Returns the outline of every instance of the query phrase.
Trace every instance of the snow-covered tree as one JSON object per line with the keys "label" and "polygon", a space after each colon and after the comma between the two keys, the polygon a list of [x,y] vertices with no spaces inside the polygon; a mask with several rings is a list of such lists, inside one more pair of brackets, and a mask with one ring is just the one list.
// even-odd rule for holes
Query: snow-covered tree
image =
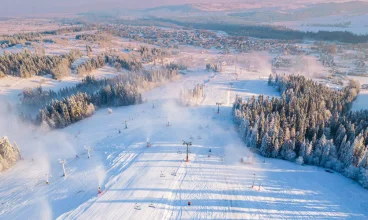
{"label": "snow-covered tree", "polygon": [[[280,157],[294,162],[297,157],[300,162],[302,157],[304,163],[317,165],[333,169],[357,180],[359,169],[366,169],[367,165],[368,131],[368,110],[355,112],[351,111],[352,101],[356,99],[360,88],[358,82],[351,82],[341,90],[334,90],[303,76],[283,74],[285,75],[276,75],[275,80],[270,76],[270,82],[281,94],[281,98],[269,98],[262,95],[249,99],[245,102],[237,97],[233,106],[234,120],[241,134],[248,146],[257,147],[262,155],[274,157]],[[240,123],[246,118],[247,123]],[[245,134],[248,126],[248,135]]]}
{"label": "snow-covered tree", "polygon": [[271,137],[266,133],[263,138],[262,141],[260,151],[261,154],[266,157],[271,157],[272,155],[273,150],[272,141]]}
{"label": "snow-covered tree", "polygon": [[8,169],[14,165],[21,157],[19,149],[17,145],[16,144],[12,145],[11,144],[6,136],[0,139],[0,171],[2,171]]}
{"label": "snow-covered tree", "polygon": [[296,160],[295,162],[300,165],[304,164],[304,160],[302,156],[299,156]]}
{"label": "snow-covered tree", "polygon": [[273,147],[272,156],[274,158],[278,157],[280,148],[279,142],[277,138],[276,139]]}
{"label": "snow-covered tree", "polygon": [[354,145],[349,142],[351,141],[348,141],[345,146],[345,150],[346,150],[344,155],[343,156],[343,161],[342,161],[345,165],[346,166],[350,166],[352,164],[354,157]]}
{"label": "snow-covered tree", "polygon": [[368,169],[360,169],[359,178],[359,184],[360,182],[362,186],[366,188],[368,188]]}

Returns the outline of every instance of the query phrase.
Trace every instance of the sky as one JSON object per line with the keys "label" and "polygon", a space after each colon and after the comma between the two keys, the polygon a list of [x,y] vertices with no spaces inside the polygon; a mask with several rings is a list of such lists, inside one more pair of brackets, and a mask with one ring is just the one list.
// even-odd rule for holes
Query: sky
{"label": "sky", "polygon": [[[255,0],[0,0],[0,17],[47,14],[62,13],[71,13],[84,12],[94,10],[103,10],[121,8],[147,8],[165,5],[172,5],[190,3],[209,3],[220,2],[224,3],[232,1],[241,2],[249,2]],[[320,2],[343,1],[347,1],[345,0],[296,0],[296,1],[311,2]],[[275,0],[258,0],[257,3],[266,1],[275,3]],[[295,0],[279,0],[276,2],[282,2],[289,1],[290,3],[295,2]],[[368,0],[362,0],[367,2]]]}
{"label": "sky", "polygon": [[[96,10],[110,9],[115,8],[143,8],[154,7],[164,5],[169,5],[189,3],[207,3],[212,1],[210,0],[0,0],[0,17],[10,16],[14,16],[51,13],[74,13],[83,11]],[[216,0],[216,2],[220,1],[225,2],[227,0]]]}

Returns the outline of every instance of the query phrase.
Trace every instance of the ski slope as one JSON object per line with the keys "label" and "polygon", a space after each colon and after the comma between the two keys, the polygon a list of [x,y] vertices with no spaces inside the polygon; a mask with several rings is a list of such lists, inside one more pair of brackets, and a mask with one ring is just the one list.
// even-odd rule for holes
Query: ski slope
{"label": "ski slope", "polygon": [[[259,94],[274,96],[278,95],[273,88],[267,86],[267,76],[253,73],[245,74],[236,80],[233,74],[217,74],[198,71],[185,75],[179,80],[145,93],[146,103],[140,105],[116,108],[109,115],[106,109],[101,109],[93,116],[60,131],[49,132],[45,135],[34,134],[34,140],[26,142],[30,145],[40,146],[33,160],[29,157],[10,170],[0,174],[0,219],[368,219],[368,191],[353,181],[335,173],[327,173],[321,168],[310,166],[300,166],[290,162],[274,159],[266,159],[251,152],[244,145],[233,125],[231,115],[231,104],[236,95],[248,97]],[[178,102],[180,88],[191,89],[198,83],[205,83],[205,96],[200,107],[183,107]],[[191,141],[189,162],[185,162],[185,148],[181,141]],[[67,176],[63,177],[58,158],[67,159],[66,169]],[[94,149],[89,160],[82,146],[90,146]],[[49,185],[45,184],[45,173],[51,173]],[[250,164],[240,164],[241,157],[247,157]],[[216,102],[223,102],[218,115]],[[103,192],[98,196],[97,189],[100,184]],[[129,128],[125,129],[124,120],[126,120]],[[146,142],[150,142],[150,147],[146,147]],[[165,126],[169,121],[172,126]],[[233,83],[231,91],[229,83]]]}

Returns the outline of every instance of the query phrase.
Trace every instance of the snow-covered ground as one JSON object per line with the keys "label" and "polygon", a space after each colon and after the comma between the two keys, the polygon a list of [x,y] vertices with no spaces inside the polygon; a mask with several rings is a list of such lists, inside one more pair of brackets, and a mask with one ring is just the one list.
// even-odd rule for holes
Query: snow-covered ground
{"label": "snow-covered ground", "polygon": [[[51,75],[41,76],[33,76],[32,78],[28,79],[10,76],[0,79],[0,101],[12,102],[16,105],[18,101],[19,103],[20,96],[24,88],[35,88],[41,85],[44,90],[52,90],[57,91],[62,88],[74,86],[78,83],[82,81],[85,76],[80,76],[73,74],[69,76],[65,77],[61,80],[52,79]],[[102,78],[107,78],[115,76],[118,74],[115,68],[109,66],[105,66],[92,71],[89,75],[93,76],[97,79]]]}
{"label": "snow-covered ground", "polygon": [[[338,174],[326,173],[324,169],[311,166],[300,166],[290,162],[274,159],[266,159],[250,152],[244,145],[233,126],[231,115],[231,104],[237,94],[244,97],[260,94],[277,97],[277,92],[267,85],[268,72],[264,74],[249,72],[245,72],[236,79],[229,66],[223,74],[216,74],[200,71],[189,72],[179,80],[145,93],[146,103],[139,105],[117,108],[110,115],[106,109],[99,109],[94,116],[63,129],[44,133],[40,131],[25,128],[10,117],[2,120],[10,140],[16,140],[25,158],[13,168],[0,174],[0,219],[198,219],[368,219],[368,191],[355,182]],[[205,96],[200,107],[185,107],[178,104],[180,88],[191,89],[196,83],[205,83]],[[193,142],[190,148],[189,162],[185,162],[185,148],[181,140]],[[62,177],[62,169],[57,159],[67,159],[66,167],[67,177]],[[89,160],[83,146],[92,146],[91,158]],[[254,162],[247,165],[239,163],[243,156]],[[220,114],[216,114],[216,102],[222,102]],[[100,195],[96,194],[99,184],[104,192]],[[127,121],[128,129],[124,129],[124,121]],[[45,183],[47,177],[49,173],[49,185]],[[151,146],[147,148],[147,140]],[[165,126],[169,121],[171,126]]]}
{"label": "snow-covered ground", "polygon": [[302,21],[292,21],[278,22],[274,22],[275,25],[282,25],[296,30],[316,32],[321,31],[346,31],[354,33],[360,35],[364,35],[368,33],[368,14],[362,15],[342,15],[322,17],[315,18]]}
{"label": "snow-covered ground", "polygon": [[[362,89],[357,98],[358,99],[353,102],[352,110],[354,111],[367,110],[368,108],[368,90],[366,89]],[[350,78],[359,81],[359,82],[361,85],[366,84],[368,84],[368,77],[350,76],[348,77]]]}

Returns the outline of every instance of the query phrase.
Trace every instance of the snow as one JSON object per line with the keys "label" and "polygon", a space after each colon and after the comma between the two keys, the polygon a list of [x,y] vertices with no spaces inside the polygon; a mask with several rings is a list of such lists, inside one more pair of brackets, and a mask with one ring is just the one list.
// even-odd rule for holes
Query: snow
{"label": "snow", "polygon": [[[5,77],[0,79],[0,100],[4,100],[8,102],[14,102],[15,104],[19,101],[20,95],[25,88],[35,88],[41,85],[44,90],[50,90],[57,91],[62,88],[74,86],[78,83],[80,83],[85,76],[80,76],[73,74],[69,76],[65,77],[61,80],[52,79],[51,75],[41,76],[34,76],[28,79],[10,76]],[[105,66],[95,70],[88,74],[89,75],[93,76],[97,79],[104,78],[109,78],[117,75],[118,73],[115,68],[109,66]]]}
{"label": "snow", "polygon": [[358,96],[357,100],[354,101],[352,109],[353,111],[366,110],[367,110],[368,106],[367,107],[368,99],[368,92],[367,90],[363,90]]}
{"label": "snow", "polygon": [[[231,118],[231,107],[236,95],[247,98],[256,95],[279,96],[272,87],[267,86],[268,70],[263,73],[243,71],[243,75],[237,76],[231,72],[234,68],[228,65],[222,73],[211,73],[196,69],[189,71],[179,80],[145,93],[146,103],[139,105],[115,108],[110,115],[106,109],[100,109],[91,117],[60,130],[42,132],[35,129],[27,129],[10,117],[3,119],[5,125],[1,133],[7,132],[10,140],[16,140],[25,158],[13,168],[0,174],[0,219],[215,219],[368,219],[368,192],[357,183],[336,173],[327,173],[321,168],[310,166],[301,166],[290,162],[274,159],[265,159],[246,148],[235,129]],[[205,96],[200,106],[194,107],[182,107],[178,101],[180,88],[192,89],[196,83],[205,83]],[[185,155],[186,146],[182,145],[182,140],[194,143],[190,147],[189,162],[185,162]],[[62,177],[62,169],[58,159],[66,159],[66,177]],[[244,164],[239,161],[248,155],[255,158],[252,164]],[[2,88],[4,94],[12,90],[16,85]],[[85,146],[89,146],[93,149],[89,160]],[[218,115],[216,102],[223,102]],[[46,174],[51,174],[49,178],[50,184],[46,184]],[[98,195],[98,186],[101,186],[102,193]],[[128,130],[124,128],[127,119]],[[146,142],[150,143],[150,147],[146,147]],[[156,108],[151,108],[154,101]],[[171,127],[165,126],[170,121]],[[30,82],[27,78],[23,83]]]}
{"label": "snow", "polygon": [[[301,21],[291,21],[275,22],[272,24],[285,26],[296,30],[316,32],[321,31],[347,31],[356,34],[360,35],[364,35],[368,33],[368,24],[367,20],[368,14],[364,14],[362,15],[341,15],[327,16],[309,19]],[[342,25],[340,28],[339,25]],[[343,25],[345,22],[345,26]]]}
{"label": "snow", "polygon": [[[368,104],[367,106],[368,100],[368,90],[366,89],[361,89],[361,91],[358,96],[356,100],[353,102],[352,111],[354,111],[367,110],[368,108]],[[366,84],[368,84],[368,77],[353,76],[349,76],[351,79],[359,81],[359,82],[361,85]]]}

